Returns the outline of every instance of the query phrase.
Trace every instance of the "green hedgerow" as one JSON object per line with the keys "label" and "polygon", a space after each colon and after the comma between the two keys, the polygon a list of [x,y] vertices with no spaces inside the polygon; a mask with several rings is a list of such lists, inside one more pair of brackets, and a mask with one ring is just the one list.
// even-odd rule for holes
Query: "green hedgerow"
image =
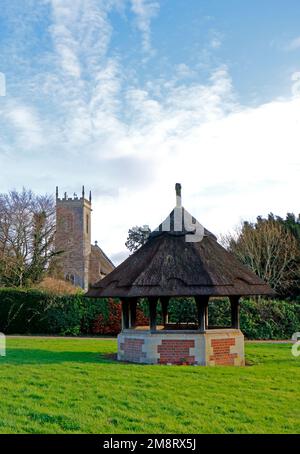
{"label": "green hedgerow", "polygon": [[[120,330],[121,314],[119,300],[86,298],[83,294],[67,295],[57,295],[45,291],[33,289],[6,289],[0,289],[0,331],[9,334],[45,334],[68,335],[93,334],[116,334]],[[289,339],[294,332],[300,331],[300,301],[282,301],[262,298],[252,299],[243,298],[241,302],[241,328],[247,339]],[[169,305],[169,321],[175,323],[195,323],[197,319],[196,305],[192,298],[171,298]],[[230,304],[228,299],[214,298],[209,304],[209,326],[230,326]],[[138,306],[138,312],[140,323],[147,323],[148,311],[148,305],[146,300],[142,300]],[[161,323],[161,308],[158,304],[158,323]]]}

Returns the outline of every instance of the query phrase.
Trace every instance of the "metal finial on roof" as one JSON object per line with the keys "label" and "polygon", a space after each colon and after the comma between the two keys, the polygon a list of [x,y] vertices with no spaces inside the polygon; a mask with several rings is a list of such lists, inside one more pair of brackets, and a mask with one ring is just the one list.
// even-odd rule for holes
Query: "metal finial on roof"
{"label": "metal finial on roof", "polygon": [[89,200],[91,203],[92,199],[92,194],[90,190],[89,195]]}
{"label": "metal finial on roof", "polygon": [[98,242],[99,241],[95,240],[95,246],[98,246]]}
{"label": "metal finial on roof", "polygon": [[82,196],[83,200],[85,196],[85,188],[86,187],[82,186]]}
{"label": "metal finial on roof", "polygon": [[176,207],[180,207],[182,206],[181,197],[181,185],[180,183],[176,183],[175,187],[176,195]]}
{"label": "metal finial on roof", "polygon": [[59,190],[57,185],[56,187],[56,199],[58,199],[59,195]]}

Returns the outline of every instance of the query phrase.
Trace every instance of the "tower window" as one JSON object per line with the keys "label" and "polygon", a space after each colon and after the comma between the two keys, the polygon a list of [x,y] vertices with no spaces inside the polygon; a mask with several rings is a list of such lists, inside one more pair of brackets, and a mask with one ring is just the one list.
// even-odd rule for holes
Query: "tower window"
{"label": "tower window", "polygon": [[89,231],[89,215],[86,215],[86,232],[88,235]]}

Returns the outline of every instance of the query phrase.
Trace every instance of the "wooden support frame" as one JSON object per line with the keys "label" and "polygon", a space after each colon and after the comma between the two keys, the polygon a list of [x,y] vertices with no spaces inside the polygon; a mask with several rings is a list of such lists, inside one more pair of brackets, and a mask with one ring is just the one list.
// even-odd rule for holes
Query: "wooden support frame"
{"label": "wooden support frame", "polygon": [[157,322],[157,306],[158,298],[156,297],[148,297],[149,307],[149,319],[150,331],[152,332],[156,332]]}
{"label": "wooden support frame", "polygon": [[205,332],[208,327],[208,308],[209,296],[197,296],[196,295],[195,300],[197,307],[198,330],[198,331],[203,332]]}
{"label": "wooden support frame", "polygon": [[138,299],[136,298],[132,298],[129,303],[130,322],[130,328],[134,329],[136,326],[137,309],[137,305]]}
{"label": "wooden support frame", "polygon": [[168,313],[169,297],[162,297],[160,298],[162,313],[162,318],[163,324],[165,327],[168,322]]}
{"label": "wooden support frame", "polygon": [[122,330],[127,329],[134,329],[136,326],[136,320],[137,304],[138,298],[123,298],[122,301]]}
{"label": "wooden support frame", "polygon": [[229,299],[230,299],[231,309],[231,327],[235,329],[240,329],[240,296],[230,296]]}
{"label": "wooden support frame", "polygon": [[129,301],[127,299],[123,299],[122,302],[121,308],[122,312],[122,331],[125,329],[129,329],[130,325],[129,305]]}

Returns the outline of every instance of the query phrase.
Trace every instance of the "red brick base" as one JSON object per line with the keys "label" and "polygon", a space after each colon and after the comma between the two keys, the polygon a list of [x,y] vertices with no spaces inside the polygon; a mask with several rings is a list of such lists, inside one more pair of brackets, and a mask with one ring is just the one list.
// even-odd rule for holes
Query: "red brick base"
{"label": "red brick base", "polygon": [[235,345],[235,339],[233,338],[225,338],[221,339],[211,339],[211,346],[213,350],[213,355],[210,355],[210,360],[215,362],[216,365],[234,365],[234,359],[238,356],[237,353],[230,353],[230,347]]}
{"label": "red brick base", "polygon": [[123,351],[127,361],[138,362],[142,362],[144,361],[142,360],[146,358],[146,353],[142,351],[142,347],[144,344],[144,339],[128,338],[126,338],[124,342],[120,346]]}
{"label": "red brick base", "polygon": [[152,333],[148,330],[125,330],[118,335],[118,360],[132,362],[142,364],[184,364],[188,365],[211,366],[221,365],[242,366],[245,364],[244,357],[244,337],[241,331],[231,328],[226,329],[216,329],[208,330],[204,333],[200,332],[175,331],[169,332],[159,331]]}
{"label": "red brick base", "polygon": [[195,364],[195,356],[190,355],[190,349],[195,347],[195,340],[162,340],[161,344],[157,348],[158,353],[160,354],[159,363],[162,364],[185,364],[183,363],[190,364]]}

